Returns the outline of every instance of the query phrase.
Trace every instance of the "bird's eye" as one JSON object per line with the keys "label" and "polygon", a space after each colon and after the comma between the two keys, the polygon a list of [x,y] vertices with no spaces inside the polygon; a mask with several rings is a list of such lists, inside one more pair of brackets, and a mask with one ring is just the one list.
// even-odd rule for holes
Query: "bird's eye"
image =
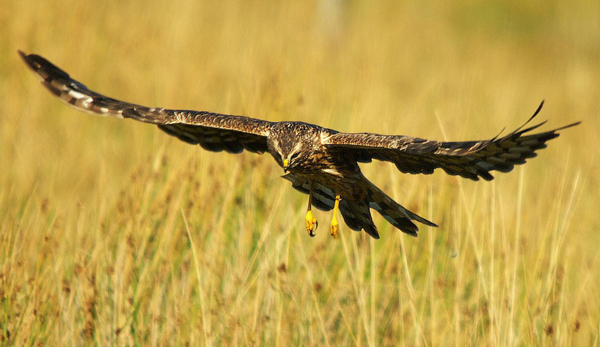
{"label": "bird's eye", "polygon": [[300,152],[298,152],[294,153],[290,158],[290,161],[293,161],[294,160],[299,156]]}

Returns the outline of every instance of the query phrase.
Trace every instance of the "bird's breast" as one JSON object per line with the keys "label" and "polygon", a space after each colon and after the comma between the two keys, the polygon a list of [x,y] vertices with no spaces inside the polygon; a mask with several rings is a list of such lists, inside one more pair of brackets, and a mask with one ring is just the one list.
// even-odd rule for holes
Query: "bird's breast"
{"label": "bird's breast", "polygon": [[308,155],[303,162],[296,166],[294,169],[300,173],[307,174],[315,174],[331,176],[339,178],[353,177],[355,175],[360,173],[360,170],[357,164],[353,161],[335,155],[335,153],[330,153],[324,145]]}

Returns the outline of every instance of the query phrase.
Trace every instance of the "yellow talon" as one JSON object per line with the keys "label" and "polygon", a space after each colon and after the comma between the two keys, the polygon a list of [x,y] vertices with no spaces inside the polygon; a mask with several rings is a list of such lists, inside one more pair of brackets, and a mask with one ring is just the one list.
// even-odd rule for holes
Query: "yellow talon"
{"label": "yellow talon", "polygon": [[318,222],[317,221],[314,217],[311,210],[309,210],[306,215],[305,219],[306,223],[306,228],[308,233],[311,237],[315,237],[314,230],[316,230],[318,226]]}
{"label": "yellow talon", "polygon": [[337,217],[334,215],[331,222],[331,235],[335,238],[337,238],[337,233],[339,228],[339,224],[337,220]]}
{"label": "yellow talon", "polygon": [[333,212],[333,216],[331,222],[331,235],[335,238],[337,238],[338,228],[339,230],[339,225],[337,217],[337,213],[339,209],[340,196],[338,195],[337,195],[335,200]]}

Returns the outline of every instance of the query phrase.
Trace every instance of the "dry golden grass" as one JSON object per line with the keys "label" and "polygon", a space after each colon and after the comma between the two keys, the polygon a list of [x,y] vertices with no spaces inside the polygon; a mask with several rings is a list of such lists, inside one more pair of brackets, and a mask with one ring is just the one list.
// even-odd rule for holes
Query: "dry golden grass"
{"label": "dry golden grass", "polygon": [[[54,345],[479,345],[598,345],[600,318],[600,244],[598,139],[600,99],[600,1],[510,2],[494,5],[467,0],[447,4],[340,2],[340,12],[319,2],[269,1],[123,1],[119,2],[9,0],[0,7],[0,103],[2,110],[0,129],[0,338],[1,344]],[[425,177],[402,175],[389,164],[377,163],[364,166],[366,175],[401,203],[441,225],[436,229],[423,227],[418,239],[405,236],[375,216],[383,239],[376,241],[342,227],[340,239],[334,241],[322,226],[315,238],[308,238],[302,224],[306,199],[278,177],[282,172],[268,156],[210,153],[177,141],[151,126],[128,121],[90,117],[65,107],[43,90],[17,56],[16,49],[42,54],[97,91],[143,104],[241,114],[272,120],[300,120],[348,131],[365,131],[459,140],[491,137],[504,127],[513,128],[525,121],[542,98],[548,101],[539,118],[551,120],[545,130],[582,119],[583,125],[566,131],[530,163],[489,183],[465,181],[439,173]],[[331,214],[316,213],[326,227]]]}

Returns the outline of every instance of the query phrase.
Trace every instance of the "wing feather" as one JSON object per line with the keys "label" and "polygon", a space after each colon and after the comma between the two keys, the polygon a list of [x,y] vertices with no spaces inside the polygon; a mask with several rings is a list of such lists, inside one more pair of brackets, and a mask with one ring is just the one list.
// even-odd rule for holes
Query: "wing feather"
{"label": "wing feather", "polygon": [[167,133],[191,144],[198,144],[209,151],[226,151],[232,153],[239,153],[245,150],[258,153],[267,152],[267,138],[272,122],[241,116],[236,116],[200,111],[174,110],[147,107],[111,98],[90,90],[83,84],[71,78],[70,75],[39,55],[31,54],[27,55],[19,50],[20,55],[25,62],[38,77],[43,85],[53,94],[69,105],[79,110],[93,114],[121,118],[131,118],[142,122],[154,124]]}
{"label": "wing feather", "polygon": [[440,168],[450,175],[456,175],[474,180],[484,179],[489,181],[494,178],[489,171],[509,172],[517,165],[525,163],[527,159],[535,157],[536,151],[547,147],[546,142],[559,136],[559,131],[579,124],[580,122],[573,123],[563,127],[535,134],[528,134],[545,123],[544,122],[525,128],[528,123],[537,115],[543,106],[543,101],[531,118],[520,127],[507,135],[501,137],[497,136],[489,140],[453,142],[442,142],[400,135],[383,135],[367,133],[335,133],[324,141],[329,150],[359,162],[369,162],[373,159],[392,162],[401,172],[413,174],[431,174],[436,169]]}

